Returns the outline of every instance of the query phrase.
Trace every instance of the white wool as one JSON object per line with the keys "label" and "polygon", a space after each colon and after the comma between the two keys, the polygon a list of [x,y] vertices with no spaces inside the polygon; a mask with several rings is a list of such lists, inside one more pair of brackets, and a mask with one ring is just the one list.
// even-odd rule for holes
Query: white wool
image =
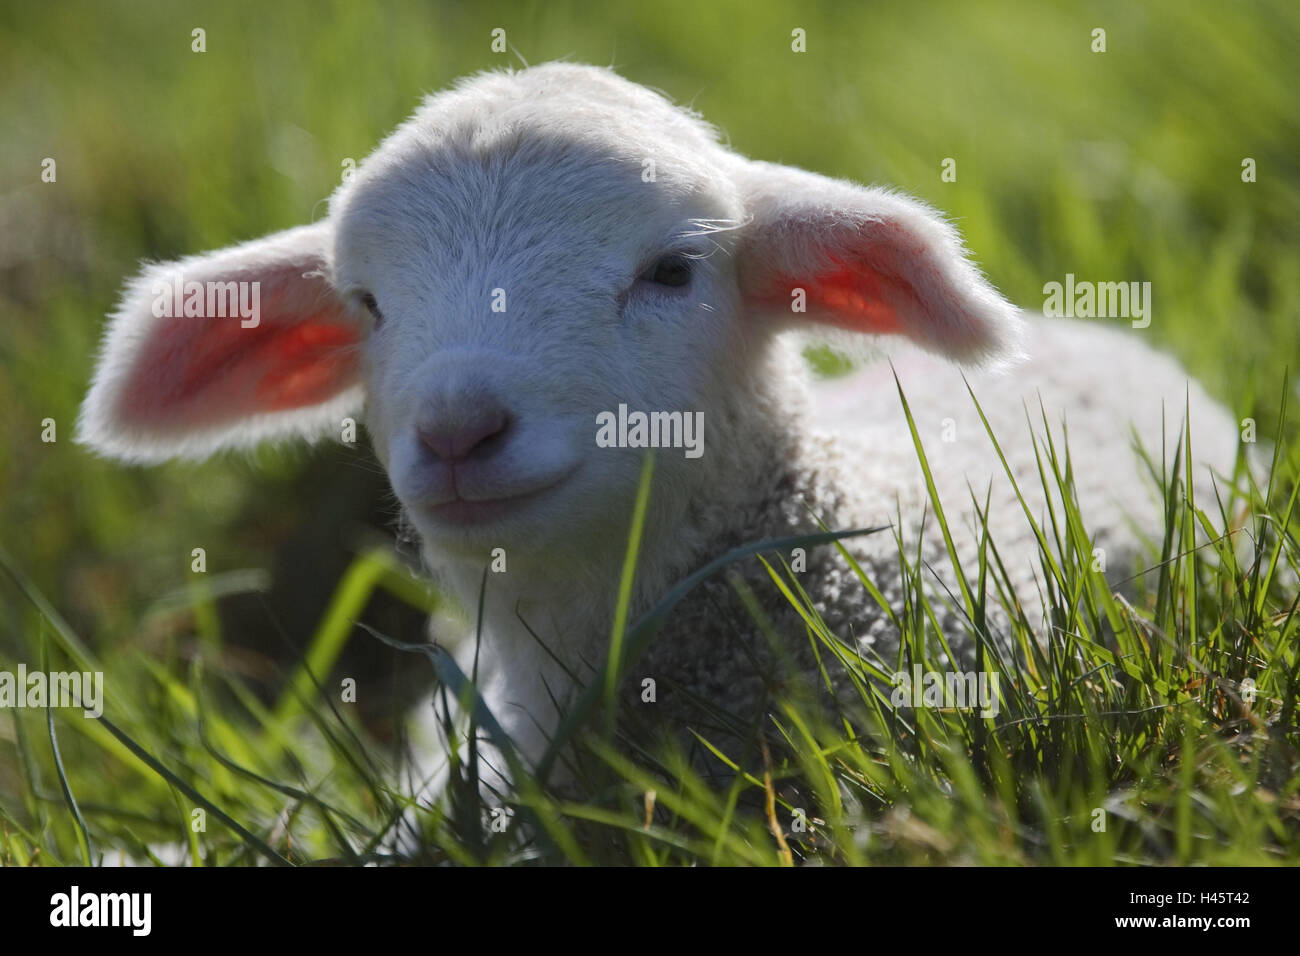
{"label": "white wool", "polygon": [[[554,63],[517,72],[486,73],[430,98],[337,190],[326,221],[169,266],[151,266],[128,288],[109,326],[98,371],[82,414],[80,438],[98,452],[129,460],[193,457],[295,435],[318,438],[360,410],[435,577],[473,609],[486,566],[501,548],[507,570],[488,575],[480,665],[485,700],[529,760],[542,754],[562,708],[603,659],[643,451],[597,445],[597,416],[620,409],[703,414],[704,455],[660,450],[633,601],[634,614],[730,545],[817,528],[809,510],[840,529],[904,520],[903,535],[914,535],[928,502],[889,364],[879,361],[847,377],[813,385],[786,331],[822,322],[885,347],[908,396],[963,557],[976,544],[973,499],[991,495],[991,533],[1029,607],[1035,599],[1036,544],[951,359],[962,363],[1034,511],[1044,508],[1030,434],[1041,431],[1039,397],[1054,428],[1067,422],[1076,485],[1085,517],[1116,570],[1133,566],[1143,534],[1158,534],[1161,515],[1130,446],[1130,424],[1159,456],[1162,404],[1174,440],[1189,403],[1200,478],[1231,471],[1237,438],[1230,418],[1171,360],[1104,324],[1027,319],[1002,299],[970,261],[955,230],[930,207],[899,194],[737,156],[699,118],[605,69]],[[741,711],[761,706],[761,687],[731,635],[757,637],[751,624],[688,606],[654,645],[642,668]],[[263,313],[257,336],[217,319],[160,319],[150,308],[150,283],[179,269],[190,279],[261,281]],[[886,651],[897,636],[829,547],[808,577],[809,593],[842,635]],[[885,595],[898,597],[898,562],[891,534],[854,542],[853,549]],[[688,282],[656,281],[657,263],[688,262]]]}

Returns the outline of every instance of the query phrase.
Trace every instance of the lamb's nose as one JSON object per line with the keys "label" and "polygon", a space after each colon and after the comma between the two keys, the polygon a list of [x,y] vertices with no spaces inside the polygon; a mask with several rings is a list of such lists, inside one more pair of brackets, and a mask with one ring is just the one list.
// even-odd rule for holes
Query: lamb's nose
{"label": "lamb's nose", "polygon": [[490,452],[497,444],[492,440],[505,433],[509,424],[509,417],[503,409],[492,405],[484,405],[457,416],[444,418],[421,425],[418,430],[421,442],[440,459],[446,462],[453,462]]}

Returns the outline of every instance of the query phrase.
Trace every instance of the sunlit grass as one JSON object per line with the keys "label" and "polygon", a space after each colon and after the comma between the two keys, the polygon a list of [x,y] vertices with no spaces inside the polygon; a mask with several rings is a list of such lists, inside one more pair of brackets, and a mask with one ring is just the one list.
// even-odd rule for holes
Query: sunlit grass
{"label": "sunlit grass", "polygon": [[[103,670],[111,690],[107,724],[58,712],[0,711],[0,861],[51,865],[173,854],[204,864],[389,860],[394,833],[415,824],[426,833],[423,861],[777,864],[814,858],[841,863],[1297,862],[1297,429],[1282,425],[1285,366],[1300,354],[1300,161],[1297,157],[1300,14],[1280,0],[1239,9],[1183,0],[1062,7],[1007,0],[986,4],[703,5],[667,0],[656,7],[554,3],[453,5],[76,3],[14,5],[0,13],[4,193],[0,221],[0,664]],[[592,687],[563,731],[580,745],[593,799],[581,803],[526,780],[506,833],[493,831],[469,761],[456,764],[445,805],[413,811],[418,783],[399,772],[403,740],[380,739],[336,693],[344,642],[377,641],[353,623],[380,596],[426,613],[443,609],[402,558],[351,512],[331,542],[355,558],[327,572],[292,629],[306,651],[284,669],[248,658],[249,637],[280,647],[282,624],[267,613],[257,635],[225,633],[218,602],[265,593],[285,539],[340,509],[331,491],[375,466],[361,451],[269,450],[255,457],[142,470],[94,460],[70,441],[104,315],[140,259],[176,257],[318,218],[347,158],[359,160],[427,93],[470,71],[511,65],[488,46],[496,26],[531,63],[557,57],[607,64],[695,106],[743,152],[865,182],[893,183],[951,213],[987,275],[1015,303],[1038,305],[1044,283],[1065,276],[1153,282],[1154,320],[1148,331],[1278,449],[1274,471],[1256,498],[1190,499],[1186,457],[1150,463],[1165,496],[1168,528],[1132,601],[1115,596],[1091,566],[1088,517],[1072,505],[1064,441],[1040,449],[1041,477],[1059,508],[1037,534],[1051,628],[1018,611],[993,536],[950,599],[966,618],[982,667],[1003,674],[999,717],[892,707],[887,676],[914,663],[936,667],[927,569],[900,548],[906,606],[887,610],[904,636],[898,660],[862,660],[805,605],[802,635],[828,669],[847,670],[857,698],[835,714],[794,699],[774,709],[765,771],[746,770],[720,790],[694,778],[683,755],[640,753],[608,706],[607,684]],[[778,552],[763,549],[774,587],[807,604]],[[619,661],[631,662],[654,619],[627,622]],[[395,652],[405,668],[447,669],[421,652]],[[930,534],[945,535],[943,512],[968,503],[932,501]],[[792,27],[808,30],[809,53],[789,52]],[[192,548],[208,550],[209,574],[190,573]],[[191,53],[191,29],[207,29],[208,53]],[[58,160],[57,183],[39,181],[42,158]],[[1108,30],[1107,53],[1090,52],[1093,28]],[[957,182],[939,179],[946,157],[957,160]],[[1257,162],[1257,182],[1241,181],[1244,158]],[[58,442],[41,441],[44,419],[56,421]]]}
{"label": "sunlit grass", "polygon": [[[977,568],[953,565],[978,668],[1000,674],[998,713],[894,705],[888,676],[898,671],[948,669],[924,567],[900,549],[898,573],[908,582],[905,613],[882,606],[900,625],[902,640],[896,659],[866,658],[827,628],[780,557],[794,547],[830,547],[871,529],[757,543],[719,557],[626,627],[626,640],[610,663],[615,687],[691,587],[737,561],[765,560],[772,581],[800,611],[805,634],[823,662],[824,680],[847,670],[854,693],[830,712],[801,696],[776,702],[763,729],[761,776],[703,737],[699,740],[736,773],[729,786],[706,785],[679,751],[648,751],[624,733],[605,680],[595,681],[570,711],[536,776],[527,772],[465,673],[438,647],[405,645],[439,677],[444,730],[449,740],[491,739],[519,786],[485,803],[477,751],[463,746],[451,755],[450,782],[436,803],[414,803],[391,759],[379,756],[330,688],[308,687],[292,707],[264,708],[228,674],[139,654],[106,665],[111,684],[135,688],[126,707],[120,691],[101,722],[15,710],[8,714],[25,786],[21,807],[2,808],[8,862],[74,863],[121,854],[148,861],[157,846],[189,845],[193,863],[294,862],[612,863],[760,865],[815,860],[838,863],[1263,863],[1300,861],[1300,738],[1293,717],[1300,698],[1300,595],[1295,528],[1297,447],[1281,435],[1280,456],[1262,488],[1243,469],[1210,510],[1188,495],[1182,453],[1160,465],[1169,526],[1137,607],[1118,597],[1095,567],[1085,518],[1072,500],[1067,448],[1053,440],[1039,450],[1041,479],[1055,493],[1048,523],[1034,528],[1048,590],[1047,630],[1020,611],[993,537],[983,533]],[[323,666],[322,648],[350,624],[355,588],[373,588],[395,570],[363,554],[331,605],[309,659]],[[70,665],[83,642],[47,614],[40,594],[27,590],[35,634]],[[549,767],[564,747],[577,746],[581,803],[549,786]],[[415,826],[423,846],[394,857],[399,828]],[[934,533],[948,537],[942,502],[931,485]]]}

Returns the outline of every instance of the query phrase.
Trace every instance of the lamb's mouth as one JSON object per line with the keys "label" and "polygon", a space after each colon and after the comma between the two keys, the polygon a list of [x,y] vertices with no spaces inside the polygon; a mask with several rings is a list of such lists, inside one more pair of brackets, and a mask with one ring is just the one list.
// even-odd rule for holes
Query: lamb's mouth
{"label": "lamb's mouth", "polygon": [[544,489],[513,497],[476,501],[457,498],[447,502],[427,507],[425,512],[440,524],[451,526],[470,526],[490,523],[523,506],[543,493]]}
{"label": "lamb's mouth", "polygon": [[570,469],[545,482],[520,493],[481,499],[463,497],[459,492],[451,499],[435,503],[429,502],[423,504],[419,509],[439,525],[447,527],[467,528],[493,524],[529,507],[540,499],[550,494],[572,474]]}

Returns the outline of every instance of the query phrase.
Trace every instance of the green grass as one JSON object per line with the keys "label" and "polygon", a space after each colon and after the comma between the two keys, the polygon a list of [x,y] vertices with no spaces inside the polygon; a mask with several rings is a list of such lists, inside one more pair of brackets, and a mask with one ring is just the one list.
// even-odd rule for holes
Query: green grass
{"label": "green grass", "polygon": [[[446,716],[448,734],[491,738],[507,755],[519,792],[484,806],[475,754],[453,757],[450,788],[438,804],[412,814],[426,840],[419,861],[774,865],[812,859],[841,863],[1252,864],[1300,861],[1300,796],[1295,709],[1300,700],[1300,602],[1294,447],[1287,481],[1274,474],[1263,488],[1203,504],[1186,492],[1184,458],[1157,463],[1170,519],[1158,560],[1140,589],[1150,600],[1140,612],[1115,596],[1094,563],[1086,522],[1073,501],[1066,450],[1051,442],[1040,450],[1041,479],[1058,494],[1049,522],[1035,526],[1053,626],[1048,641],[1017,608],[995,541],[985,534],[977,568],[955,566],[979,669],[1002,675],[999,714],[892,705],[887,677],[900,669],[946,670],[933,654],[934,604],[921,583],[931,572],[900,549],[898,570],[909,587],[899,624],[904,640],[896,660],[865,660],[828,630],[779,560],[768,564],[772,580],[801,609],[808,639],[825,662],[850,672],[858,697],[834,714],[798,698],[778,702],[768,728],[779,758],[764,744],[761,775],[700,739],[738,772],[727,789],[710,788],[677,751],[634,754],[642,741],[619,731],[617,700],[610,693],[678,602],[698,581],[736,561],[786,554],[795,546],[837,546],[833,535],[759,543],[722,557],[682,583],[616,641],[607,682],[593,683],[562,726],[555,749],[573,741],[582,751],[579,789],[595,797],[579,804],[547,786],[547,759],[535,777],[523,772],[500,728],[448,654],[428,645],[403,648],[429,659],[445,690],[470,717],[468,730]],[[306,693],[273,710],[258,705],[229,674],[205,673],[200,657],[183,680],[145,658],[136,683],[144,696],[99,722],[13,711],[13,731],[26,785],[21,807],[2,809],[9,862],[71,863],[98,860],[110,848],[147,860],[149,842],[190,840],[193,863],[381,861],[410,801],[328,693]],[[351,626],[350,600],[340,597],[322,623],[309,660],[328,671],[338,631]],[[81,642],[55,615],[41,613],[40,641],[88,668]],[[349,579],[373,588],[396,570],[365,554]],[[989,641],[994,601],[1008,622],[1003,641]],[[937,535],[949,536],[941,500],[932,497]],[[197,807],[209,816],[201,835],[189,829]],[[232,704],[215,711],[209,701],[228,693]]]}
{"label": "green grass", "polygon": [[[443,611],[386,540],[385,521],[347,509],[346,488],[375,488],[363,452],[284,449],[192,466],[133,469],[93,460],[69,440],[104,314],[139,259],[175,257],[311,220],[338,179],[344,158],[361,159],[419,98],[467,72],[511,62],[489,52],[489,30],[500,25],[530,63],[561,56],[607,64],[698,108],[744,153],[865,181],[893,183],[951,213],[992,281],[1014,301],[1033,307],[1063,275],[1152,281],[1156,314],[1148,334],[1179,357],[1277,450],[1274,472],[1257,494],[1188,501],[1184,460],[1152,463],[1167,502],[1168,525],[1131,602],[1117,598],[1091,568],[1088,515],[1071,506],[1065,447],[1042,448],[1042,478],[1060,507],[1039,537],[1053,628],[1043,644],[1015,608],[994,538],[951,599],[975,633],[1005,617],[1008,647],[980,646],[1004,691],[1000,715],[892,707],[882,677],[926,657],[934,613],[914,554],[899,553],[901,660],[857,661],[808,607],[801,639],[854,673],[861,694],[838,715],[792,699],[775,711],[767,755],[721,791],[703,786],[672,753],[628,763],[630,723],[609,712],[603,683],[566,730],[582,743],[589,803],[525,780],[504,834],[479,812],[473,763],[457,766],[445,805],[413,816],[428,836],[427,860],[771,864],[814,858],[843,863],[1293,863],[1300,859],[1296,496],[1300,441],[1284,373],[1300,352],[1300,161],[1294,149],[1300,129],[1300,14],[1280,0],[1233,7],[1175,0],[1062,7],[1038,4],[695,4],[611,5],[595,18],[573,3],[451,5],[70,3],[0,11],[0,227],[0,664],[104,670],[109,691],[105,722],[28,710],[0,711],[0,861],[49,865],[137,856],[158,844],[187,846],[192,863],[354,861],[386,852],[386,836],[407,814],[414,781],[394,783],[403,742],[338,700],[349,645],[374,644],[395,673],[435,666],[454,690],[446,658],[386,648],[353,622],[385,603]],[[311,562],[314,580],[298,580],[276,559],[304,528],[324,526],[335,562]],[[233,599],[259,601],[269,588],[286,588],[297,617],[255,614],[234,628],[222,609]],[[656,619],[627,621],[618,659],[626,667]],[[767,550],[773,584],[801,603],[798,580]],[[788,52],[792,27],[808,30],[809,53]],[[370,617],[369,625],[398,643],[416,638]],[[192,548],[207,549],[208,574],[190,573]],[[189,52],[193,27],[207,29],[208,53]],[[42,158],[58,160],[57,183],[39,181]],[[1108,52],[1091,53],[1089,32],[1106,28]],[[1242,158],[1257,161],[1258,182],[1241,182]],[[943,158],[957,159],[957,182],[940,181]],[[56,421],[58,442],[41,441],[43,419]]]}

